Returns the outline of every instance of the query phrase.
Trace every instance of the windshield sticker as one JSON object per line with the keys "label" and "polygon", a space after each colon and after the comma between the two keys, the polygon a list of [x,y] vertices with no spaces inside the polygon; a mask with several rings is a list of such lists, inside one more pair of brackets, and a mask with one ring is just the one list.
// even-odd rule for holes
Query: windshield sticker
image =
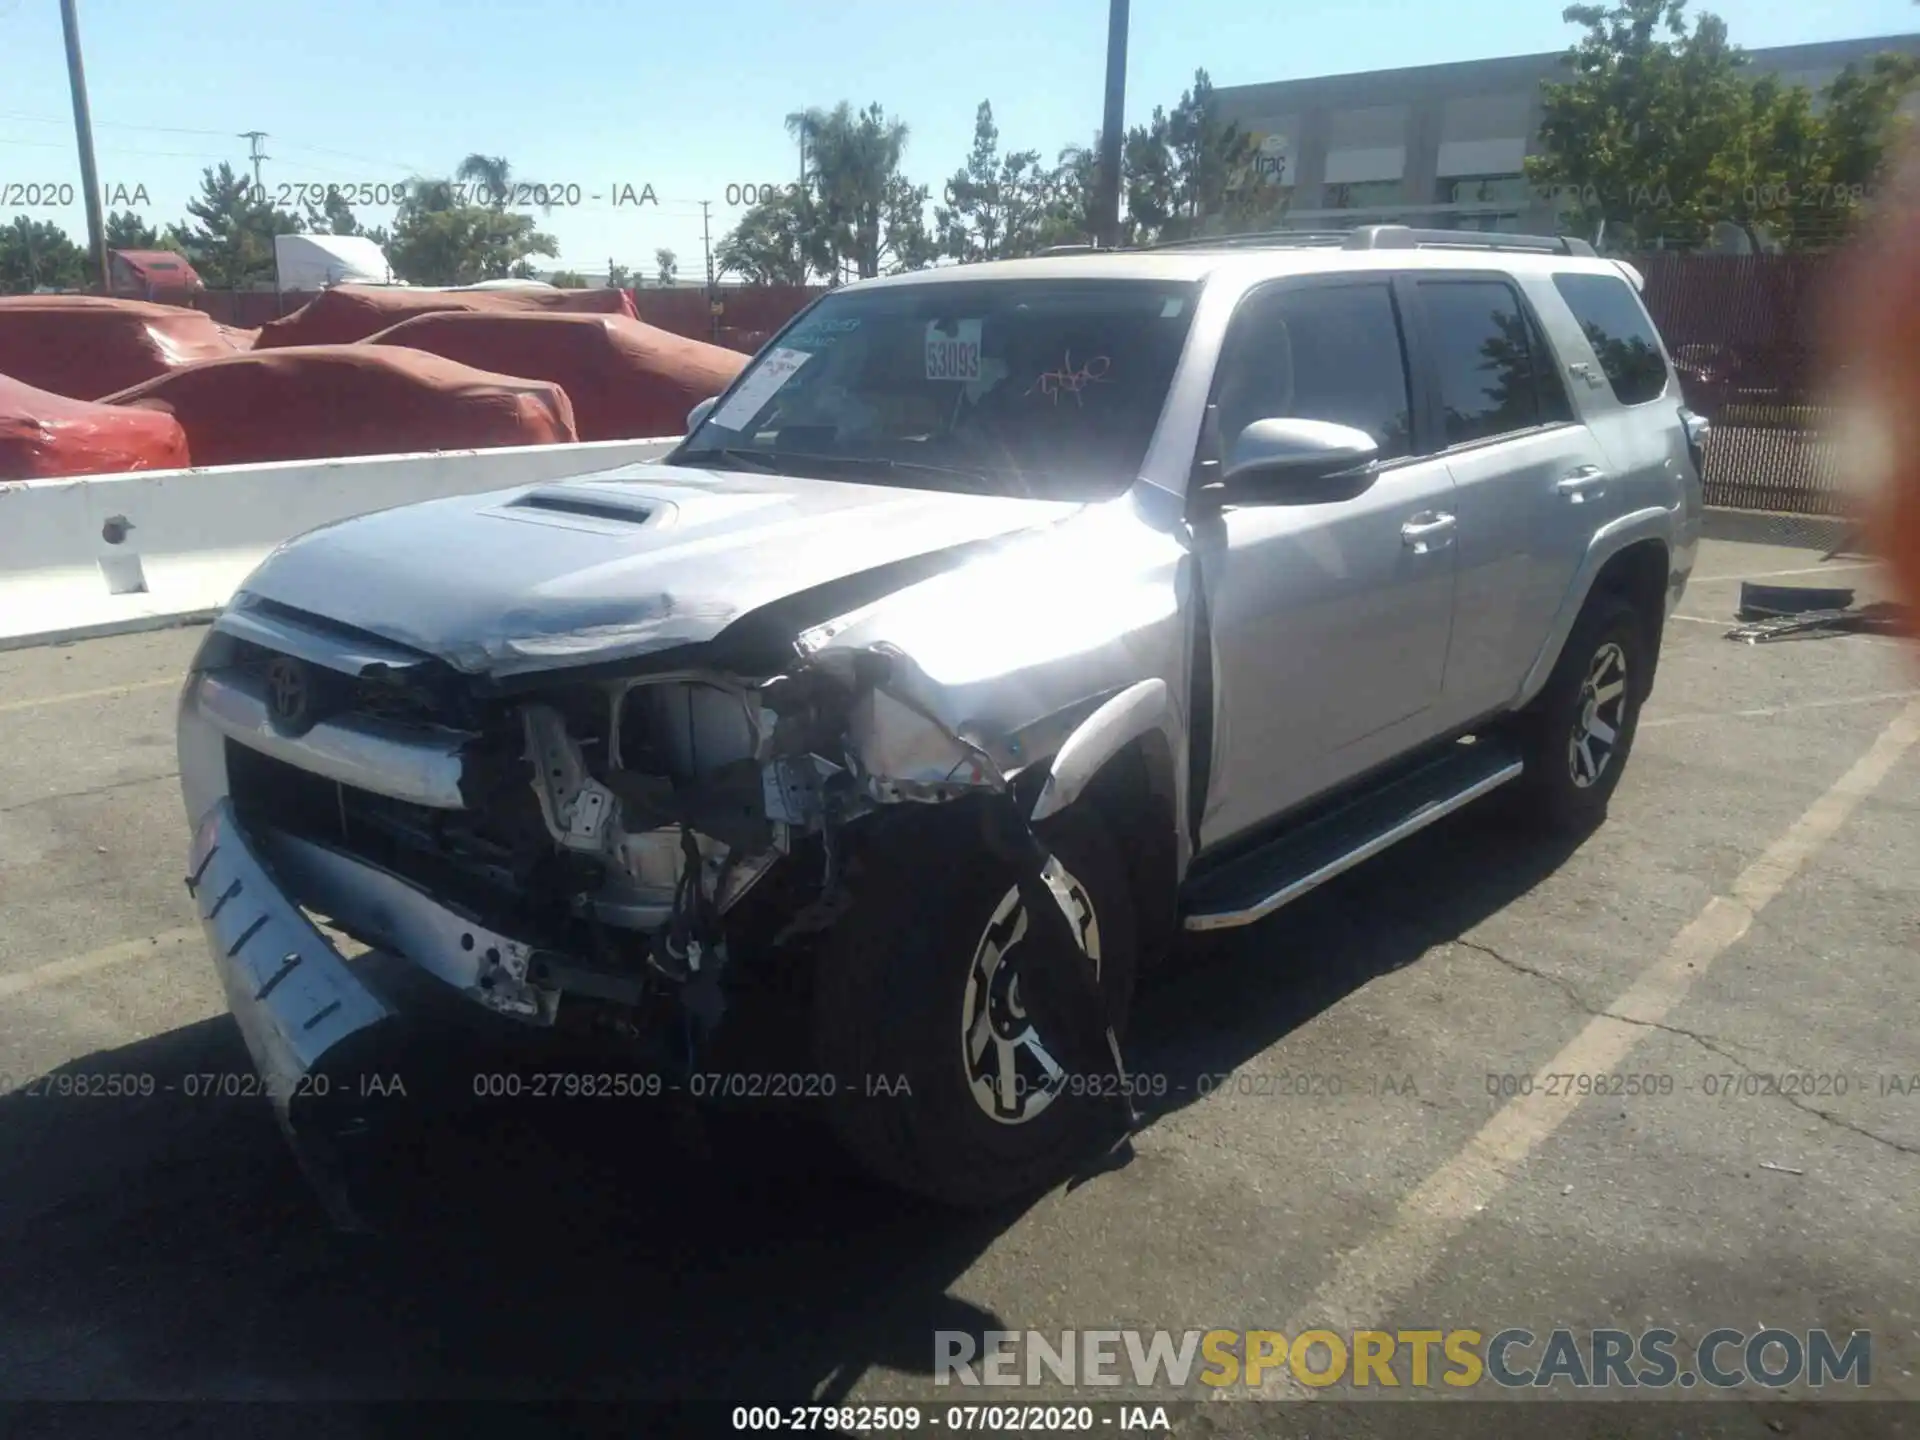
{"label": "windshield sticker", "polygon": [[773,397],[812,356],[809,352],[784,347],[774,349],[742,381],[712,418],[712,422],[722,428],[736,431],[749,424]]}
{"label": "windshield sticker", "polygon": [[925,336],[925,373],[928,380],[976,382],[981,379],[981,343],[982,319],[975,318],[955,320],[950,326],[938,321],[928,321]]}
{"label": "windshield sticker", "polygon": [[1166,319],[1179,317],[1184,307],[1184,301],[1177,297],[1171,297],[1165,300],[1160,314],[1160,318]]}
{"label": "windshield sticker", "polygon": [[1082,367],[1076,368],[1069,350],[1060,369],[1041,373],[1026,393],[1050,396],[1056,407],[1062,392],[1071,393],[1078,404],[1083,404],[1081,393],[1089,384],[1106,383],[1105,377],[1110,366],[1110,358],[1103,355],[1092,357]]}

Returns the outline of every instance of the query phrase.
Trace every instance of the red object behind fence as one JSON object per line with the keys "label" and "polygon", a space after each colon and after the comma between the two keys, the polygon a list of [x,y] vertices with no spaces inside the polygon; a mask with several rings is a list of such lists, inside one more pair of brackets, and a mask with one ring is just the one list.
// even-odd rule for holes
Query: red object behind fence
{"label": "red object behind fence", "polygon": [[107,397],[106,404],[173,415],[185,432],[197,466],[570,442],[576,439],[571,406],[563,390],[548,382],[490,373],[422,352],[394,347],[326,346],[255,351],[199,364]]}
{"label": "red object behind fence", "polygon": [[538,313],[447,313],[418,316],[369,338],[369,345],[412,347],[483,369],[554,382],[563,388],[571,402],[581,440],[631,439],[680,434],[690,407],[721,392],[744,367],[747,355],[677,335],[623,316]]}
{"label": "red object behind fence", "polygon": [[342,285],[323,292],[291,315],[262,325],[255,345],[255,349],[353,343],[418,315],[450,311],[595,313],[634,316],[635,312],[627,292],[615,289],[579,290],[524,289],[436,291]]}
{"label": "red object behind fence", "polygon": [[183,468],[191,463],[183,428],[170,416],[118,408],[55,394],[0,375],[0,481],[127,473],[132,471]]}
{"label": "red object behind fence", "polygon": [[93,400],[193,363],[235,353],[235,342],[207,316],[197,311],[147,302],[87,296],[28,296],[0,298],[0,372],[35,388],[76,399]]}

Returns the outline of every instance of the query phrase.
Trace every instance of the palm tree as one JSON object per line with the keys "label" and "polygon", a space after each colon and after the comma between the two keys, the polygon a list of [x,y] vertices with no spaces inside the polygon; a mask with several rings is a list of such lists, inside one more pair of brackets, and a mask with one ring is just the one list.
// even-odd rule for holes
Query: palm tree
{"label": "palm tree", "polygon": [[909,130],[903,121],[888,118],[877,103],[856,114],[844,100],[828,111],[816,107],[786,116],[787,130],[805,147],[809,160],[810,200],[814,211],[806,228],[809,263],[837,281],[850,269],[862,279],[880,274],[883,248],[883,220],[888,210],[889,182],[896,177]]}
{"label": "palm tree", "polygon": [[458,180],[479,185],[491,198],[494,209],[504,208],[512,193],[512,167],[505,157],[496,156],[490,157],[476,152],[468,155],[460,163],[455,173]]}

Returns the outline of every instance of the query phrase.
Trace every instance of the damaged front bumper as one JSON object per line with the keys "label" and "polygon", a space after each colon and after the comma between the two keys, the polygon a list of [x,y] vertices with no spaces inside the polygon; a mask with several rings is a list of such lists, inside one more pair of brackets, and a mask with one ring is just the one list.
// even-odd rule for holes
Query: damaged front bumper
{"label": "damaged front bumper", "polygon": [[187,885],[195,902],[230,1008],[282,1126],[291,1130],[296,1108],[322,1088],[314,1079],[329,1056],[393,1018],[395,1009],[366,983],[281,888],[234,816],[231,800],[222,799],[205,815],[193,839]]}

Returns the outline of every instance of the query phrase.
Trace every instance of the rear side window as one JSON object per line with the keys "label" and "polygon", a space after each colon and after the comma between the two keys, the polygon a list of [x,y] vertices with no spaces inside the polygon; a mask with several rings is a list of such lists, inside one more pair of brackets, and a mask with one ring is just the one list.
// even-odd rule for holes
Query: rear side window
{"label": "rear side window", "polygon": [[1570,419],[1570,408],[1562,385],[1531,320],[1511,286],[1498,280],[1439,280],[1418,282],[1442,402],[1445,445],[1458,445]]}
{"label": "rear side window", "polygon": [[1556,274],[1553,282],[1586,335],[1620,404],[1636,405],[1658,398],[1666,389],[1667,371],[1656,332],[1639,300],[1624,279],[1592,274]]}

